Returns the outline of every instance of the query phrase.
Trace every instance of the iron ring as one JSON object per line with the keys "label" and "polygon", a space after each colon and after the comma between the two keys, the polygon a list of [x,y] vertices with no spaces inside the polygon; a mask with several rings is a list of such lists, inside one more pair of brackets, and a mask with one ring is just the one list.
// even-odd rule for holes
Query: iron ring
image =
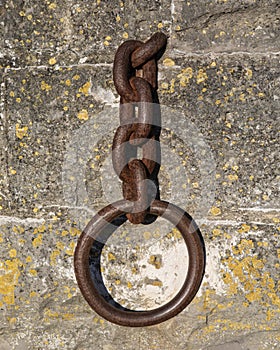
{"label": "iron ring", "polygon": [[[182,287],[172,300],[156,309],[144,311],[135,311],[124,308],[113,299],[107,290],[102,279],[100,264],[101,251],[107,240],[118,227],[126,221],[125,215],[134,204],[125,200],[121,200],[103,208],[93,217],[84,230],[78,240],[74,255],[74,261],[75,273],[78,284],[83,296],[94,311],[104,318],[113,323],[124,326],[137,327],[149,326],[163,322],[173,317],[182,311],[194,298],[201,284],[205,269],[205,248],[203,239],[200,231],[189,214],[178,207],[165,201],[154,200],[150,207],[150,213],[156,216],[160,216],[168,220],[176,226],[183,237],[188,250],[189,258],[189,264],[186,278]],[[89,258],[93,247],[95,251],[95,270],[93,276],[90,270]]]}

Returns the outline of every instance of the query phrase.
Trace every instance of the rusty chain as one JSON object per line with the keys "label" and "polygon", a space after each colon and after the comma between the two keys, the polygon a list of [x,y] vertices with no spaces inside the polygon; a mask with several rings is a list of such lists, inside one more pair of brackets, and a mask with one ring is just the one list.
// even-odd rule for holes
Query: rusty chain
{"label": "rusty chain", "polygon": [[[129,221],[135,224],[144,223],[150,223],[153,219],[148,213],[148,209],[153,198],[159,199],[159,194],[157,176],[159,170],[160,158],[159,138],[160,130],[159,126],[160,112],[158,107],[157,84],[157,62],[166,47],[167,39],[163,33],[155,33],[145,44],[135,40],[130,40],[123,43],[118,49],[115,56],[113,72],[113,76],[116,89],[121,98],[120,103],[120,125],[116,132],[114,137],[112,158],[115,171],[123,182],[123,195],[126,200],[134,201],[134,207],[133,212],[126,215]],[[142,147],[143,159],[134,159],[137,155],[137,147]],[[154,184],[155,191],[151,188],[151,184]],[[136,109],[138,109],[138,115],[136,115]]]}
{"label": "rusty chain", "polygon": [[[161,119],[159,103],[157,92],[157,62],[165,50],[167,39],[163,33],[156,33],[145,43],[135,40],[126,41],[117,50],[114,61],[113,76],[116,89],[120,97],[120,107],[119,111],[120,125],[117,129],[114,137],[112,149],[112,157],[113,167],[121,180],[124,199],[109,205],[98,212],[91,220],[80,236],[74,253],[74,264],[77,281],[83,295],[89,304],[99,315],[116,324],[135,327],[153,325],[164,321],[178,314],[189,304],[196,294],[203,278],[205,265],[205,252],[203,239],[199,230],[191,217],[181,209],[172,204],[160,200],[157,175],[160,167],[160,147],[159,142]],[[111,297],[104,284],[101,272],[101,251],[107,240],[114,231],[128,219],[132,224],[148,224],[154,221],[159,216],[163,216],[177,227],[185,241],[189,255],[189,264],[185,281],[182,288],[170,302],[156,309],[147,311],[132,311],[121,306]],[[94,263],[94,271],[90,271],[89,264],[90,258]],[[139,148],[142,149],[142,160],[137,157]]]}

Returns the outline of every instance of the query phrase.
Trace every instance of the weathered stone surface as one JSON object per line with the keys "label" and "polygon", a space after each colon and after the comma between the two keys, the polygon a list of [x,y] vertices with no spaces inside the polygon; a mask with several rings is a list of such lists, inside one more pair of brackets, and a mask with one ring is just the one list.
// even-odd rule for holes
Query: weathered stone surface
{"label": "weathered stone surface", "polygon": [[260,0],[254,1],[250,0],[238,1],[231,0],[227,1],[214,0],[206,1],[179,1],[174,1],[173,22],[174,33],[172,36],[172,45],[175,50],[183,55],[187,52],[258,52],[268,51],[279,52],[280,45],[279,30],[279,19],[280,9],[278,1],[266,1]]}
{"label": "weathered stone surface", "polygon": [[95,116],[103,105],[97,100],[102,98],[102,93],[106,95],[113,101],[114,97],[112,86],[111,70],[107,68],[89,68],[73,69],[66,68],[57,70],[41,69],[37,70],[29,69],[7,71],[5,75],[6,89],[6,112],[8,128],[8,141],[9,195],[10,206],[6,208],[5,214],[10,210],[16,210],[19,215],[32,216],[45,207],[60,205],[64,204],[62,192],[62,167],[67,145],[71,140],[73,131]]}
{"label": "weathered stone surface", "polygon": [[59,0],[54,2],[48,1],[37,2],[20,0],[14,1],[6,1],[1,11],[2,41],[3,50],[1,54],[3,66],[19,67],[39,65],[47,66],[89,63],[112,62],[116,49],[124,39],[137,38],[146,40],[150,34],[163,27],[168,30],[171,22],[170,9],[170,1],[151,1],[147,4],[135,3],[131,1],[124,2],[116,1],[103,1],[81,2]]}
{"label": "weathered stone surface", "polygon": [[270,56],[267,60],[264,55],[251,57],[246,55],[236,56],[213,57],[174,59],[174,67],[165,69],[161,74],[161,101],[166,105],[171,105],[178,109],[182,109],[187,119],[191,120],[202,134],[212,151],[216,165],[217,206],[219,202],[225,211],[240,209],[245,210],[252,207],[279,208],[279,190],[278,186],[279,172],[276,165],[279,161],[279,136],[278,132],[280,107],[279,100],[280,83],[279,78],[279,56]]}
{"label": "weathered stone surface", "polygon": [[[1,319],[2,331],[1,336],[11,344],[11,348],[20,349],[22,345],[22,333],[27,348],[41,349],[62,347],[69,349],[85,349],[91,346],[109,349],[131,349],[135,343],[141,348],[189,349],[214,349],[218,344],[239,343],[241,349],[253,349],[257,344],[262,349],[277,349],[277,337],[279,337],[279,297],[277,289],[277,253],[276,249],[278,242],[275,226],[251,223],[231,225],[201,226],[206,240],[208,265],[202,289],[191,305],[177,317],[157,326],[140,329],[130,329],[113,325],[101,319],[91,311],[81,296],[76,284],[71,263],[76,240],[80,232],[65,210],[61,215],[47,221],[35,219],[30,220],[1,219],[1,254],[6,258],[1,267]],[[105,270],[104,275],[115,285],[118,280],[117,296],[126,299],[136,294],[141,304],[141,293],[132,285],[145,275],[125,273],[121,258],[112,259],[113,249],[121,251],[123,246],[108,246],[103,255]],[[134,260],[126,259],[126,272],[140,263],[147,254],[143,246],[135,250]],[[163,270],[168,271],[168,265],[174,258],[169,254],[158,268],[147,262],[146,273],[151,273],[153,269],[159,273]],[[170,235],[164,239],[160,237],[162,252],[170,252],[170,247],[180,245],[180,239],[172,240]],[[126,291],[124,287],[129,277],[132,286]],[[119,268],[117,277],[111,272],[114,264],[115,273]],[[166,284],[164,280],[162,287],[155,287],[164,291]],[[128,246],[133,253],[133,244],[128,243]]]}
{"label": "weathered stone surface", "polygon": [[[279,117],[280,107],[279,5],[277,0],[203,1],[152,1],[148,3],[129,1],[49,1],[37,2],[8,0],[0,9],[1,74],[0,125],[0,350],[45,349],[135,349],[246,350],[276,350],[280,349],[279,236]],[[169,34],[168,48],[159,66],[159,97],[162,104],[162,163],[159,179],[162,197],[186,209],[198,222],[206,244],[207,265],[202,287],[191,305],[178,316],[157,326],[135,329],[116,326],[102,319],[90,309],[78,289],[73,270],[73,251],[80,232],[96,210],[121,197],[121,186],[111,166],[111,147],[114,131],[118,125],[118,98],[112,80],[112,64],[116,49],[125,38],[145,40],[159,28]],[[115,299],[132,308],[150,308],[166,302],[179,288],[184,278],[187,265],[187,252],[178,232],[162,219],[151,226],[124,225],[109,240],[103,251],[102,262],[104,280]]]}

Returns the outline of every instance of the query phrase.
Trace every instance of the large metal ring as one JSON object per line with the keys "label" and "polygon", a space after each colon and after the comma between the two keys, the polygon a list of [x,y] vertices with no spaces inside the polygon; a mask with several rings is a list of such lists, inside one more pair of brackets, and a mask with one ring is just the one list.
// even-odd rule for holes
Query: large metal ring
{"label": "large metal ring", "polygon": [[[114,300],[107,290],[102,279],[100,261],[102,249],[108,239],[116,229],[126,221],[125,215],[133,205],[128,201],[122,200],[106,206],[94,216],[86,227],[79,238],[74,255],[74,260],[75,272],[78,284],[82,294],[94,311],[104,318],[113,323],[125,326],[136,327],[148,326],[160,323],[173,317],[182,311],[192,300],[196,294],[200,286],[204,274],[205,266],[205,249],[202,236],[197,226],[189,215],[181,209],[174,205],[164,201],[154,200],[151,205],[150,210],[151,214],[165,218],[175,225],[182,235],[187,246],[189,257],[189,264],[186,278],[182,287],[175,297],[171,301],[156,309],[145,311],[135,311],[124,308]],[[95,267],[93,272],[90,268],[90,263]],[[179,257],[174,257],[174,259],[179,259]]]}

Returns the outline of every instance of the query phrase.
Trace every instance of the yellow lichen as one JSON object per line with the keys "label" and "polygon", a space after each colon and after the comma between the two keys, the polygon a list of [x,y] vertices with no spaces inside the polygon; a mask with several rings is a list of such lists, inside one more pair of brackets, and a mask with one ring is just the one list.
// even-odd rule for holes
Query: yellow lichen
{"label": "yellow lichen", "polygon": [[71,242],[68,249],[65,250],[65,253],[70,256],[73,256],[74,254],[75,246],[75,242]]}
{"label": "yellow lichen", "polygon": [[16,170],[11,167],[9,169],[9,173],[12,175],[14,175],[18,172]]}
{"label": "yellow lichen", "polygon": [[146,230],[143,234],[145,240],[149,240],[151,237],[151,232],[147,231]]}
{"label": "yellow lichen", "polygon": [[7,260],[2,264],[0,266],[0,295],[2,295],[2,302],[6,303],[6,304],[10,305],[14,304],[15,300],[14,299],[15,287],[18,283],[18,280],[21,273],[20,272],[19,267],[23,265],[22,264],[20,260],[16,258],[17,259]]}
{"label": "yellow lichen", "polygon": [[57,62],[55,57],[51,57],[48,62],[49,62],[50,66],[51,65],[57,64],[55,63]]}
{"label": "yellow lichen", "polygon": [[213,206],[210,211],[212,215],[217,216],[221,214],[221,212],[220,208]]}
{"label": "yellow lichen", "polygon": [[175,63],[172,59],[168,58],[165,58],[163,61],[164,66],[169,67],[176,65],[175,64]]}
{"label": "yellow lichen", "polygon": [[110,252],[108,254],[108,259],[109,261],[116,260],[116,258],[114,254]]}
{"label": "yellow lichen", "polygon": [[162,265],[162,261],[161,260],[158,256],[154,255],[151,255],[148,262],[152,265],[155,266],[156,269],[160,269]]}
{"label": "yellow lichen", "polygon": [[213,233],[214,236],[220,236],[221,234],[221,230],[219,229],[213,229],[212,233]]}
{"label": "yellow lichen", "polygon": [[198,85],[199,84],[205,82],[208,78],[207,74],[204,69],[199,69],[197,75],[196,80]]}
{"label": "yellow lichen", "polygon": [[53,10],[57,7],[56,3],[52,3],[47,7],[50,7],[48,8]]}
{"label": "yellow lichen", "polygon": [[11,249],[9,252],[9,254],[11,258],[15,258],[17,256],[17,252],[16,249]]}
{"label": "yellow lichen", "polygon": [[57,265],[56,264],[56,260],[59,255],[60,255],[60,251],[56,249],[51,253],[50,258],[50,262],[51,266]]}
{"label": "yellow lichen", "polygon": [[153,286],[162,287],[163,285],[162,281],[158,280],[154,280],[152,283]]}
{"label": "yellow lichen", "polygon": [[248,68],[245,73],[245,74],[248,79],[251,79],[253,74],[252,70]]}
{"label": "yellow lichen", "polygon": [[88,120],[89,116],[88,115],[88,111],[84,109],[82,109],[78,114],[78,116],[77,114],[78,119],[83,120]]}
{"label": "yellow lichen", "polygon": [[89,91],[91,86],[91,84],[88,80],[88,82],[86,82],[83,86],[79,88],[79,92],[83,93],[86,97],[87,96],[89,95]]}
{"label": "yellow lichen", "polygon": [[236,174],[230,174],[227,176],[230,181],[234,181],[238,180],[238,175]]}
{"label": "yellow lichen", "polygon": [[42,244],[42,240],[43,236],[42,234],[39,234],[33,241],[32,243],[35,248],[41,245]]}
{"label": "yellow lichen", "polygon": [[49,85],[44,81],[42,81],[41,84],[41,89],[44,91],[50,91],[52,89],[51,85]]}
{"label": "yellow lichen", "polygon": [[191,67],[187,67],[182,70],[180,74],[177,75],[178,78],[180,78],[180,86],[184,87],[188,84],[190,80],[193,76],[193,69]]}

